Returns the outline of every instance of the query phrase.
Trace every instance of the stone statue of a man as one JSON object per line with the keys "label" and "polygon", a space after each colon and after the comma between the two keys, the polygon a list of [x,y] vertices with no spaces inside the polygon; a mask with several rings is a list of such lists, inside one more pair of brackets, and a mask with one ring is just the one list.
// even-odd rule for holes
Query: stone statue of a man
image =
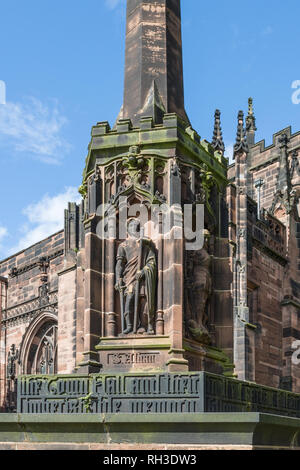
{"label": "stone statue of a man", "polygon": [[190,335],[199,342],[210,342],[210,335],[207,328],[208,324],[207,305],[212,292],[212,287],[211,266],[212,262],[209,253],[208,245],[210,233],[205,229],[205,240],[203,248],[197,251],[190,251],[187,263],[187,280],[186,284],[187,290],[186,292],[188,304],[187,327]]}
{"label": "stone statue of a man", "polygon": [[120,292],[120,296],[122,323],[122,334],[138,333],[141,334],[146,333],[150,335],[154,333],[155,307],[156,295],[157,265],[154,245],[151,241],[142,237],[140,233],[140,222],[136,219],[130,219],[128,223],[128,238],[122,243],[119,246],[117,254],[116,273],[116,283],[115,288]]}

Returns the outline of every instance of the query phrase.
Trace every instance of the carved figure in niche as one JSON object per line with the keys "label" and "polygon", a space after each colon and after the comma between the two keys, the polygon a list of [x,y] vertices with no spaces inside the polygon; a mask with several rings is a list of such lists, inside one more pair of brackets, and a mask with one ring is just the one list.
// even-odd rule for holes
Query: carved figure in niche
{"label": "carved figure in niche", "polygon": [[145,334],[154,335],[154,329],[156,294],[157,266],[155,250],[153,243],[149,239],[144,239],[140,226],[140,222],[136,219],[129,219],[128,224],[128,238],[122,243],[119,246],[117,254],[116,271],[116,280],[115,289],[119,291],[120,295],[122,334],[127,335],[131,333]]}
{"label": "carved figure in niche", "polygon": [[187,252],[186,269],[186,286],[187,290],[186,294],[187,298],[186,326],[187,334],[197,341],[204,343],[211,343],[211,337],[208,328],[208,305],[212,290],[211,265],[211,257],[208,251],[209,233],[206,229],[204,235],[205,238],[204,245],[201,250]]}
{"label": "carved figure in niche", "polygon": [[6,371],[7,384],[6,397],[6,408],[11,412],[15,411],[16,405],[16,363],[19,357],[19,350],[15,348],[15,344],[12,344],[8,353]]}
{"label": "carved figure in niche", "polygon": [[16,376],[16,362],[18,358],[19,353],[18,349],[15,348],[15,344],[12,344],[8,353],[7,364],[7,379],[10,380],[14,380]]}

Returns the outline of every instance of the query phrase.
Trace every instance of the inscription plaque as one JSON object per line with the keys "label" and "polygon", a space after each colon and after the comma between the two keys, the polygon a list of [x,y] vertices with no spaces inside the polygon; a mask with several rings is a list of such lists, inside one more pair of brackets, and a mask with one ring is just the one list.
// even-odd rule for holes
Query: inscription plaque
{"label": "inscription plaque", "polygon": [[138,352],[130,353],[132,352],[125,353],[112,353],[107,355],[107,361],[108,365],[116,365],[151,364],[155,364],[156,360],[160,353],[159,352],[155,353],[148,353]]}
{"label": "inscription plaque", "polygon": [[19,376],[17,384],[18,413],[69,413],[73,414],[90,413],[184,413],[207,412],[259,412],[300,417],[300,394],[269,388],[219,375],[203,372],[192,373],[164,374],[155,373],[90,375],[82,376]]}

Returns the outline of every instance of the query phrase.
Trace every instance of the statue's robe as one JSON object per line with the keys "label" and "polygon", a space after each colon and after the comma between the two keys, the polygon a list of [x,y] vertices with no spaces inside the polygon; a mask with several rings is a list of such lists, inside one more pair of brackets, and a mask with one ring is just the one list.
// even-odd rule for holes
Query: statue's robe
{"label": "statue's robe", "polygon": [[[149,318],[153,318],[155,311],[155,298],[157,274],[157,266],[155,253],[153,245],[151,241],[146,239],[139,240],[133,239],[128,239],[119,245],[117,256],[117,261],[121,260],[122,264],[124,265],[124,269],[122,275],[125,288],[125,295],[135,292],[136,284],[136,276],[138,271],[144,270],[144,281],[142,281],[144,289],[144,292],[139,292],[145,294],[147,302]],[[141,266],[138,266],[139,262],[140,244],[142,242],[142,247]]]}

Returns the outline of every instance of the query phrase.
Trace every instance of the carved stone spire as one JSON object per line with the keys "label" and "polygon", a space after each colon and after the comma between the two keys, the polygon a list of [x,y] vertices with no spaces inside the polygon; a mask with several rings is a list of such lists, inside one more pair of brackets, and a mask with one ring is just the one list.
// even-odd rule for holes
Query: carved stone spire
{"label": "carved stone spire", "polygon": [[256,126],[256,120],[253,109],[253,99],[250,97],[248,100],[248,114],[246,118],[246,129],[247,141],[249,146],[253,146],[255,143],[255,133],[257,129]]}
{"label": "carved stone spire", "polygon": [[242,152],[246,152],[247,153],[249,149],[248,146],[246,135],[244,127],[244,115],[243,111],[239,111],[238,116],[238,122],[237,131],[236,142],[234,146],[234,154]]}
{"label": "carved stone spire", "polygon": [[214,129],[212,142],[211,144],[215,151],[219,151],[220,153],[224,154],[225,148],[224,142],[223,140],[221,124],[220,119],[220,114],[221,116],[220,110],[217,109],[215,112],[214,121]]}
{"label": "carved stone spire", "polygon": [[180,0],[127,0],[127,16],[126,39],[125,68],[124,98],[123,105],[119,117],[125,119],[130,118],[135,126],[139,123],[140,116],[152,116],[155,123],[162,123],[163,113],[175,113],[189,123],[184,106],[182,53]]}
{"label": "carved stone spire", "polygon": [[240,379],[245,380],[251,380],[251,371],[249,367],[250,362],[249,358],[250,356],[247,326],[249,322],[249,313],[247,291],[247,239],[248,235],[247,226],[247,187],[248,171],[247,166],[248,146],[244,126],[244,113],[239,110],[236,142],[234,146],[235,170],[236,200],[236,253],[234,263],[234,277],[233,281],[234,303],[234,355],[235,371]]}

